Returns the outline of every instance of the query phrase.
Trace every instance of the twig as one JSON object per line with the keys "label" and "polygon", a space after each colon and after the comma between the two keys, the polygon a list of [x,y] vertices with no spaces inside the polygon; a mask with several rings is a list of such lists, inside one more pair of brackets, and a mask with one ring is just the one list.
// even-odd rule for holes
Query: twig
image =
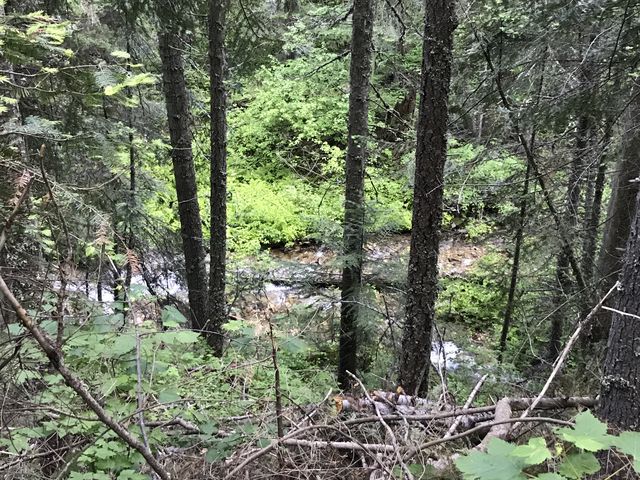
{"label": "twig", "polygon": [[65,365],[60,351],[55,345],[52,339],[30,318],[25,310],[7,286],[4,280],[0,275],[0,291],[12,306],[22,324],[31,334],[49,359],[52,365],[64,379],[66,384],[76,392],[96,415],[100,421],[112,430],[124,442],[143,456],[149,465],[158,475],[163,480],[170,480],[170,475],[152,454],[151,450],[138,440],[132,433],[113,418],[96,399],[82,380]]}
{"label": "twig", "polygon": [[[524,420],[538,404],[545,395],[553,380],[560,370],[565,360],[573,346],[577,341],[584,326],[588,324],[595,315],[600,309],[606,300],[613,292],[619,288],[621,284],[618,280],[611,289],[600,300],[583,321],[579,322],[573,334],[567,342],[563,350],[556,360],[552,371],[543,387],[535,399],[528,408],[524,411],[520,417],[521,420]],[[517,422],[512,428],[512,436],[517,430],[519,425]]]}
{"label": "twig", "polygon": [[617,314],[640,320],[640,316],[626,312],[616,309],[605,306],[600,307],[605,310],[610,311]]}
{"label": "twig", "polygon": [[[51,202],[53,206],[64,233],[67,248],[64,263],[70,265],[72,258],[72,246],[68,227],[56,201],[54,194],[48,179],[44,165],[45,144],[42,144],[39,150],[39,165],[41,174]],[[56,342],[56,346],[59,350],[63,344],[64,324],[64,304],[66,296],[67,280],[67,275],[64,264],[60,264],[58,267],[60,284],[60,288],[58,292],[58,297],[55,316],[57,325]]]}
{"label": "twig", "polygon": [[[433,414],[422,414],[388,415],[384,416],[385,421],[390,422],[406,421],[417,422],[423,422],[447,419],[452,417],[465,416],[495,412],[496,405],[485,406]],[[589,408],[596,406],[598,401],[595,397],[570,397],[568,398],[543,398],[537,405],[537,409],[550,409],[573,408],[581,406]],[[512,410],[523,410],[529,407],[535,399],[529,398],[520,398],[516,399],[510,399],[510,406]],[[378,416],[368,416],[370,417],[357,418],[341,422],[345,426],[376,422],[379,421]]]}
{"label": "twig", "polygon": [[394,433],[381,414],[377,405],[373,400],[364,385],[358,377],[349,371],[347,369],[346,373],[358,383],[367,398],[374,406],[376,414],[384,428],[386,429],[392,444],[395,455],[405,475],[409,480],[413,480],[413,476],[404,462]]}
{"label": "twig", "polygon": [[279,445],[283,444],[288,440],[299,436],[308,431],[325,429],[334,431],[342,435],[348,436],[338,428],[328,425],[310,425],[293,431],[281,438],[273,441],[268,445],[257,451],[248,457],[239,465],[229,472],[224,478],[224,480],[238,479],[237,474],[243,470],[248,465],[257,459],[269,453]]}
{"label": "twig", "polygon": [[351,53],[351,49],[349,49],[337,55],[333,58],[322,64],[304,75],[303,78],[308,78],[312,76],[320,70],[336,61],[337,61],[345,57],[349,54]]}
{"label": "twig", "polygon": [[275,406],[276,412],[276,421],[278,438],[282,438],[284,435],[284,431],[282,415],[282,398],[280,376],[280,372],[277,360],[277,350],[274,337],[273,326],[271,319],[268,320],[269,328],[269,333],[272,349],[272,358],[274,369]]}
{"label": "twig", "polygon": [[[463,407],[463,409],[469,408],[475,397],[479,391],[489,374],[484,374],[486,375],[482,376],[473,389]],[[453,435],[458,427],[463,417],[459,415],[444,436],[445,439]]]}
{"label": "twig", "polygon": [[393,453],[396,449],[394,445],[382,444],[364,444],[357,442],[326,441],[314,440],[292,439],[282,441],[283,445],[317,448],[332,448],[340,450],[350,450],[376,452],[384,452]]}

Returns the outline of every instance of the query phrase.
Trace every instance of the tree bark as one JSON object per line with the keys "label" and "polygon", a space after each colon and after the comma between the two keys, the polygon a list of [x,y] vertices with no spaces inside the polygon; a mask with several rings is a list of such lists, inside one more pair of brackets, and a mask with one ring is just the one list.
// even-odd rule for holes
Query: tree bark
{"label": "tree bark", "polygon": [[227,313],[225,293],[226,235],[227,158],[226,149],[226,93],[224,83],[225,57],[224,47],[225,29],[225,0],[211,0],[209,6],[209,40],[211,119],[211,152],[210,201],[211,218],[210,223],[210,268],[208,310],[209,332],[208,341],[218,355],[222,354],[223,345],[222,326],[226,319]]}
{"label": "tree bark", "polygon": [[521,249],[524,236],[524,228],[527,216],[530,174],[530,165],[528,164],[525,176],[525,180],[520,204],[519,221],[515,236],[515,242],[509,289],[503,322],[499,346],[498,361],[502,362],[504,352],[506,348],[506,344],[514,308],[515,304],[515,296],[519,271]]}
{"label": "tree bark", "polygon": [[[608,206],[607,219],[604,226],[603,240],[596,268],[596,274],[599,292],[607,290],[614,284],[622,266],[622,258],[625,246],[629,237],[631,222],[635,213],[635,202],[639,183],[634,181],[640,174],[640,97],[640,88],[636,88],[631,92],[635,99],[631,103],[626,111],[624,123],[624,132],[622,140],[622,151],[616,166],[616,171],[611,188],[611,195]],[[590,333],[590,341],[595,342],[606,339],[611,323],[611,314],[605,311],[597,317]]]}
{"label": "tree bark", "polygon": [[621,429],[640,430],[640,319],[640,239],[640,194],[636,200],[636,211],[624,258],[624,264],[620,279],[622,287],[615,306],[616,311],[613,315],[604,364],[599,415],[610,424]]}
{"label": "tree bark", "polygon": [[166,25],[162,26],[159,35],[159,49],[162,65],[163,86],[165,97],[172,152],[173,171],[175,180],[184,256],[191,319],[193,328],[206,334],[207,305],[207,290],[205,260],[200,212],[198,201],[196,179],[191,144],[189,105],[184,73],[183,61],[178,47],[180,36],[172,20],[168,20]]}
{"label": "tree bark", "polygon": [[368,105],[369,85],[372,67],[373,0],[354,0],[350,73],[350,88],[348,122],[348,140],[345,171],[345,208],[343,228],[343,265],[341,291],[341,309],[338,381],[343,390],[349,388],[351,380],[347,372],[357,373],[357,323],[359,310],[358,305],[362,283],[362,274],[364,231],[364,183],[365,167],[368,157],[367,143],[368,139]]}
{"label": "tree bark", "polygon": [[605,138],[605,146],[600,154],[596,176],[593,182],[592,193],[588,195],[589,203],[584,205],[587,212],[585,216],[585,232],[583,244],[583,254],[582,269],[585,280],[589,285],[593,282],[597,244],[598,242],[598,232],[601,219],[602,201],[604,193],[607,166],[608,162],[607,147],[609,143],[609,138]]}
{"label": "tree bark", "polygon": [[404,328],[400,370],[400,382],[406,391],[413,394],[420,392],[422,386],[426,387],[430,362],[431,339],[438,285],[438,274],[437,265],[442,217],[442,208],[444,184],[443,176],[447,150],[448,98],[451,74],[453,33],[457,25],[453,0],[434,0],[426,3],[423,54],[421,95],[417,131],[412,230],[407,285],[406,319]]}

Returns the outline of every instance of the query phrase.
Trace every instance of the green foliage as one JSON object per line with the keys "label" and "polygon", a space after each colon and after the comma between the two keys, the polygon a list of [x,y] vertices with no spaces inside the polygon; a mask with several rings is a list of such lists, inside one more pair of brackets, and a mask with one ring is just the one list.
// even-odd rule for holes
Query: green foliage
{"label": "green foliage", "polygon": [[607,448],[611,445],[612,437],[607,434],[607,426],[594,417],[590,411],[585,411],[576,416],[575,421],[575,427],[571,428],[563,428],[556,431],[563,440],[573,443],[579,448],[593,452],[602,450]]}
{"label": "green foliage", "polygon": [[640,474],[640,432],[622,432],[618,437],[613,439],[613,445],[621,452],[634,458],[634,469]]}
{"label": "green foliage", "polygon": [[471,239],[482,237],[492,232],[494,228],[491,223],[502,220],[501,216],[512,214],[517,210],[511,201],[518,193],[512,189],[511,179],[524,177],[524,160],[504,152],[477,147],[469,143],[465,144],[451,139],[449,145],[449,160],[446,167],[445,207],[451,216],[445,225],[464,226]]}
{"label": "green foliage", "polygon": [[505,299],[504,290],[504,280],[507,274],[503,256],[495,252],[490,252],[484,256],[465,277],[445,277],[441,279],[442,290],[439,295],[436,307],[438,316],[446,321],[462,322],[476,329],[485,331],[493,325],[500,322],[503,311]]}
{"label": "green foliage", "polygon": [[605,451],[612,445],[622,453],[634,457],[633,468],[640,474],[640,466],[637,460],[640,453],[640,434],[636,432],[623,432],[618,436],[607,435],[607,425],[599,420],[588,410],[575,416],[575,426],[555,429],[557,442],[564,440],[568,445],[566,449],[558,443],[553,454],[547,446],[547,441],[541,437],[530,438],[527,445],[516,446],[498,439],[491,440],[486,453],[476,451],[459,458],[454,462],[466,480],[480,480],[523,479],[531,476],[529,472],[531,466],[537,466],[536,474],[541,467],[550,470],[535,477],[541,480],[579,479],[598,472],[601,467],[593,452]]}
{"label": "green foliage", "polygon": [[523,480],[526,478],[522,473],[522,469],[528,464],[518,455],[513,455],[517,447],[499,439],[492,439],[489,444],[486,452],[473,452],[456,460],[456,465],[463,474],[465,480]]}
{"label": "green foliage", "polygon": [[568,455],[560,465],[558,469],[559,473],[570,479],[578,479],[583,478],[584,475],[595,473],[600,470],[600,465],[596,457],[591,452],[582,452]]}

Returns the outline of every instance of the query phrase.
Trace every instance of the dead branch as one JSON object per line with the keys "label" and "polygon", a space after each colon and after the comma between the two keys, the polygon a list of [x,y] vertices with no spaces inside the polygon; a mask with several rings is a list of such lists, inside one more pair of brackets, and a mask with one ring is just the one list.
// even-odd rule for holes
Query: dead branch
{"label": "dead branch", "polygon": [[[611,289],[600,300],[593,308],[589,314],[578,324],[573,334],[567,342],[563,350],[556,360],[553,369],[541,391],[528,408],[522,414],[520,418],[524,420],[530,413],[535,408],[545,395],[553,380],[560,370],[564,362],[573,346],[577,341],[583,328],[590,323],[592,319],[598,312],[608,297],[622,285],[617,281]],[[514,435],[517,431],[519,426],[516,422],[512,429]]]}
{"label": "dead branch", "polygon": [[321,440],[318,440],[288,439],[282,442],[283,445],[290,446],[294,446],[310,448],[331,448],[339,450],[367,451],[372,452],[376,452],[395,453],[395,446],[386,444],[364,444],[357,442],[319,441]]}
{"label": "dead branch", "polygon": [[390,440],[392,444],[393,450],[403,472],[407,479],[413,480],[413,476],[406,465],[403,461],[399,446],[397,440],[393,431],[385,421],[381,414],[376,402],[373,401],[366,388],[359,378],[348,370],[345,372],[357,382],[369,401],[374,405],[377,417],[387,432]]}
{"label": "dead branch", "polygon": [[29,331],[48,358],[54,368],[58,371],[65,381],[65,383],[77,393],[88,407],[95,413],[99,420],[113,431],[123,441],[142,455],[150,466],[162,480],[170,480],[170,475],[158,461],[150,450],[127,429],[112,417],[100,404],[83,381],[64,364],[63,357],[53,340],[32,320],[7,286],[4,280],[0,275],[0,291],[8,301],[16,313],[18,318],[24,327]]}
{"label": "dead branch", "polygon": [[[471,392],[468,398],[463,407],[463,409],[469,408],[475,397],[479,391],[489,374],[485,374],[477,383]],[[458,416],[445,435],[445,438],[449,437],[454,434],[460,423],[463,417],[462,416]],[[496,418],[498,418],[498,409],[498,405],[496,405]]]}
{"label": "dead branch", "polygon": [[489,442],[494,438],[504,439],[508,434],[511,427],[509,423],[499,423],[510,420],[511,418],[512,411],[509,398],[505,397],[496,403],[495,414],[495,423],[491,428],[480,444],[475,449],[483,451],[487,448]]}
{"label": "dead branch", "polygon": [[[270,452],[278,446],[283,444],[288,440],[293,439],[313,430],[331,430],[350,438],[350,436],[346,434],[336,427],[329,425],[310,425],[290,432],[281,438],[273,440],[270,444],[256,451],[228,473],[224,478],[226,480],[235,479],[237,474],[243,470],[247,466],[254,461]],[[365,447],[363,450],[367,451]]]}
{"label": "dead branch", "polygon": [[[449,411],[433,413],[424,407],[413,407],[411,402],[415,402],[419,405],[428,405],[428,400],[401,394],[398,398],[398,405],[406,407],[400,410],[402,414],[391,414],[383,416],[386,422],[396,422],[405,420],[415,422],[420,422],[447,419],[452,417],[469,416],[494,412],[496,407],[495,405],[463,409],[456,409]],[[547,410],[582,407],[592,408],[597,404],[597,398],[591,397],[559,397],[555,398],[542,398],[534,408],[538,409]],[[335,397],[338,412],[360,411],[373,409],[373,405],[366,399],[355,399],[345,400]],[[520,411],[529,408],[536,398],[511,398],[510,403],[512,411]],[[345,425],[352,425],[379,421],[377,415],[351,419],[341,422]],[[397,394],[386,392],[386,398],[390,401]],[[374,392],[373,397],[375,402],[376,396],[383,392]],[[360,407],[357,411],[352,405],[356,404]]]}

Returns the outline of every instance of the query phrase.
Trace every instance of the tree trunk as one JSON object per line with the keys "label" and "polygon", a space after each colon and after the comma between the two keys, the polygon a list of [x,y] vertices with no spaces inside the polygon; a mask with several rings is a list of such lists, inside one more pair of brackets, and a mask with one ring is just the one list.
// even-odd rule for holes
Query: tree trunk
{"label": "tree trunk", "polygon": [[434,0],[426,3],[423,51],[421,95],[417,131],[412,230],[407,285],[406,321],[404,326],[400,371],[400,383],[408,393],[413,394],[426,389],[430,359],[432,329],[438,285],[438,274],[437,265],[441,225],[444,182],[443,176],[447,150],[448,98],[451,74],[453,33],[457,25],[453,0]]}
{"label": "tree trunk", "polygon": [[[621,267],[622,255],[629,235],[631,222],[635,211],[635,198],[638,192],[638,182],[633,181],[640,176],[640,97],[640,89],[636,88],[632,93],[635,98],[629,106],[625,115],[622,152],[616,166],[616,173],[612,182],[611,193],[604,230],[603,242],[598,259],[596,275],[598,280],[598,288],[599,292],[608,291],[615,282]],[[611,321],[611,314],[605,311],[596,318],[590,334],[590,341],[595,342],[606,339]]]}
{"label": "tree trunk", "polygon": [[521,249],[524,235],[524,228],[527,216],[530,173],[530,165],[528,164],[526,172],[524,185],[520,204],[519,221],[515,236],[515,242],[508,297],[504,315],[499,347],[498,361],[502,362],[504,352],[506,348],[506,343],[515,304],[515,296],[519,271]]}
{"label": "tree trunk", "polygon": [[179,35],[170,20],[167,27],[159,32],[159,48],[162,65],[163,86],[165,97],[172,152],[173,171],[175,180],[184,256],[191,318],[193,328],[206,333],[207,293],[205,258],[203,244],[201,220],[197,194],[196,178],[191,146],[189,103],[185,82],[183,62],[179,47]]}
{"label": "tree trunk", "polygon": [[369,85],[372,67],[373,0],[355,0],[353,11],[353,21],[350,72],[350,88],[348,122],[348,141],[345,171],[345,205],[343,243],[344,264],[342,273],[341,294],[341,310],[338,382],[343,389],[350,387],[351,379],[345,372],[349,371],[355,374],[357,365],[357,324],[359,309],[358,305],[362,283],[362,273],[364,230],[364,183],[365,167],[368,156],[367,148],[368,134],[368,103]]}
{"label": "tree trunk", "polygon": [[600,154],[596,176],[593,182],[592,193],[588,195],[589,199],[589,203],[584,205],[587,212],[585,216],[585,232],[583,246],[583,253],[582,270],[586,284],[591,284],[593,280],[595,266],[594,262],[598,240],[598,231],[601,219],[602,202],[604,191],[608,159],[606,149],[610,139],[608,137],[605,142],[605,146]]}
{"label": "tree trunk", "polygon": [[[566,311],[563,307],[573,286],[571,275],[571,267],[569,259],[571,252],[571,244],[565,244],[561,249],[557,259],[556,276],[557,281],[554,299],[555,312],[551,319],[548,350],[548,359],[552,362],[558,354],[561,347],[562,335]],[[588,115],[584,114],[579,117],[576,129],[576,143],[570,170],[566,196],[566,223],[569,227],[569,238],[574,238],[573,234],[578,222],[578,212],[580,199],[581,176],[587,144],[587,138],[590,120]]]}
{"label": "tree trunk", "polygon": [[216,354],[221,355],[223,346],[222,325],[226,320],[227,312],[225,294],[226,232],[227,161],[226,156],[226,95],[224,83],[225,57],[224,47],[225,29],[225,7],[224,0],[211,0],[209,7],[209,50],[210,72],[211,122],[211,147],[210,208],[211,212],[210,231],[210,268],[208,310],[209,330],[211,334],[208,339]]}
{"label": "tree trunk", "polygon": [[640,194],[636,200],[636,211],[624,258],[624,264],[620,278],[622,289],[617,299],[615,307],[618,312],[613,314],[604,367],[601,389],[599,415],[610,424],[621,429],[640,430],[640,322],[637,317],[640,313]]}

